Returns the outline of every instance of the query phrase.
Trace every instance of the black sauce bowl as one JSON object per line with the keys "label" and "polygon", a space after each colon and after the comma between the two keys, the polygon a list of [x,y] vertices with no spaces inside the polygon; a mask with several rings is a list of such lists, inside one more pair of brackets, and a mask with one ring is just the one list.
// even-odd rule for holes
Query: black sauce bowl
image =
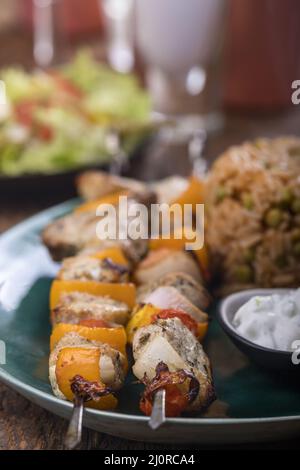
{"label": "black sauce bowl", "polygon": [[254,343],[245,338],[238,333],[232,323],[234,316],[240,307],[248,301],[254,296],[265,296],[275,294],[285,294],[291,291],[290,289],[253,289],[238,292],[228,296],[221,302],[218,311],[218,321],[225,332],[239,350],[249,357],[249,359],[261,366],[270,370],[291,373],[296,373],[300,376],[300,363],[298,366],[292,362],[292,357],[293,351],[289,351],[277,350],[261,346]]}

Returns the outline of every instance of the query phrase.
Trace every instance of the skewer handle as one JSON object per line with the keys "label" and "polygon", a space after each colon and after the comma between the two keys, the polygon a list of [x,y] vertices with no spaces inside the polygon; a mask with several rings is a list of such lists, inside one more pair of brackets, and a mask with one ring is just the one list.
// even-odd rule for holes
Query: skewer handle
{"label": "skewer handle", "polygon": [[82,428],[83,408],[84,408],[83,404],[83,400],[77,400],[74,404],[73,412],[71,418],[66,436],[65,437],[65,447],[70,450],[74,449],[80,444],[82,436]]}
{"label": "skewer handle", "polygon": [[165,410],[165,406],[166,394],[165,389],[160,389],[155,395],[152,411],[152,413],[148,424],[152,430],[156,430],[157,429],[164,423],[166,419]]}

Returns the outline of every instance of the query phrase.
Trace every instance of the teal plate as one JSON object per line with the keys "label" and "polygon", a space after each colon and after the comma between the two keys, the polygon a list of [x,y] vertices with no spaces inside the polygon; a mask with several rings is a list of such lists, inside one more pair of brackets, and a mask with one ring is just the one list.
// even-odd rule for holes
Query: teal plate
{"label": "teal plate", "polygon": [[[138,400],[141,388],[133,383],[133,376],[128,376],[126,384],[120,394],[119,407],[115,412],[104,412],[93,410],[84,410],[84,425],[102,432],[129,439],[154,442],[213,444],[256,442],[287,438],[300,433],[300,405],[299,384],[278,375],[274,376],[250,363],[231,343],[219,327],[212,308],[212,320],[205,347],[212,361],[218,399],[204,416],[186,417],[170,419],[158,430],[152,431],[148,425],[148,419],[140,414],[138,407]],[[48,362],[50,329],[48,303],[50,283],[57,269],[40,241],[40,233],[43,227],[52,220],[69,212],[79,201],[73,200],[47,210],[16,226],[0,237],[0,345],[6,347],[6,363],[0,367],[0,380],[19,392],[33,402],[65,418],[70,418],[72,405],[53,396],[48,380]]]}

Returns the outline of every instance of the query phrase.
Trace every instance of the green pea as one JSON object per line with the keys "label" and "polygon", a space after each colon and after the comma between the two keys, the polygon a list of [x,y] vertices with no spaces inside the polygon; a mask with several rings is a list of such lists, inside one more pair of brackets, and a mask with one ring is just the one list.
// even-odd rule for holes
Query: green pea
{"label": "green pea", "polygon": [[293,247],[293,252],[296,257],[300,257],[300,242],[297,242]]}
{"label": "green pea", "polygon": [[293,200],[293,194],[290,188],[285,188],[282,192],[280,200],[280,205],[285,208],[289,207]]}
{"label": "green pea", "polygon": [[263,145],[264,143],[262,139],[256,139],[253,143],[253,144],[256,148],[261,149],[263,148]]}
{"label": "green pea", "polygon": [[297,214],[299,214],[300,212],[300,199],[298,198],[294,200],[292,204],[292,211]]}
{"label": "green pea", "polygon": [[266,213],[265,220],[266,223],[269,227],[274,228],[275,228],[279,226],[283,219],[283,214],[282,210],[274,208],[275,209],[271,209]]}
{"label": "green pea", "polygon": [[230,195],[230,191],[224,186],[220,186],[217,188],[216,197],[217,202],[222,202],[226,197]]}
{"label": "green pea", "polygon": [[254,203],[251,194],[247,193],[243,193],[242,196],[242,202],[244,207],[249,210],[253,209]]}
{"label": "green pea", "polygon": [[251,282],[253,279],[253,272],[250,266],[246,265],[241,265],[236,267],[235,274],[236,279],[240,282],[245,283]]}

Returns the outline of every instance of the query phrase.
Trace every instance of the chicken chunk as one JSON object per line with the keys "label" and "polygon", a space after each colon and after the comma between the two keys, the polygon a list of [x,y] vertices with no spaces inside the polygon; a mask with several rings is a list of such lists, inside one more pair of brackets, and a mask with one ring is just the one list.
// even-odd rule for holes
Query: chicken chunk
{"label": "chicken chunk", "polygon": [[[119,390],[124,382],[126,366],[125,365],[126,358],[118,351],[117,351],[107,344],[88,340],[73,332],[65,335],[57,344],[55,348],[51,353],[49,360],[49,378],[54,394],[59,398],[66,400],[67,398],[61,390],[58,382],[57,365],[59,356],[62,351],[66,349],[73,349],[74,353],[71,364],[74,375],[85,375],[84,365],[81,359],[81,350],[99,351],[99,362],[94,365],[95,374],[94,381],[99,377],[102,384],[109,387],[112,390]],[[96,359],[90,358],[90,361]]]}
{"label": "chicken chunk", "polygon": [[117,246],[121,247],[128,259],[134,264],[140,261],[145,255],[148,249],[148,241],[144,239],[133,240],[129,238],[123,240],[102,238],[96,231],[97,223],[100,219],[96,216],[94,212],[88,212],[76,213],[76,212],[59,219],[53,222],[46,227],[42,234],[43,243],[47,246],[52,257],[56,261],[60,261],[65,258],[76,255],[79,253],[88,254],[103,250],[109,247]]}
{"label": "chicken chunk", "polygon": [[181,311],[186,313],[190,315],[196,322],[207,322],[208,318],[208,315],[193,304],[174,287],[170,286],[161,286],[146,296],[144,300],[146,304],[151,304],[162,309],[173,309]]}
{"label": "chicken chunk", "polygon": [[73,293],[67,294],[61,297],[59,305],[51,311],[51,316],[52,324],[54,325],[58,323],[69,323],[76,324],[83,320],[89,320],[91,319],[102,320],[109,323],[114,323],[124,325],[128,321],[130,312],[128,305],[124,303],[106,297],[96,296],[84,293],[74,292]]}
{"label": "chicken chunk", "polygon": [[137,267],[134,276],[137,283],[142,284],[155,281],[160,277],[167,274],[177,272],[179,271],[190,275],[197,281],[201,283],[202,281],[200,270],[196,262],[191,255],[183,251],[174,251],[163,248],[149,253],[149,254]]}
{"label": "chicken chunk", "polygon": [[208,292],[200,283],[196,281],[188,274],[181,272],[173,272],[159,277],[158,279],[140,286],[137,291],[137,303],[145,303],[145,298],[158,287],[163,286],[167,286],[174,287],[180,294],[184,296],[193,304],[201,310],[205,310],[209,307],[211,300],[210,294]]}
{"label": "chicken chunk", "polygon": [[121,190],[126,189],[135,193],[141,193],[147,190],[147,185],[144,183],[130,178],[120,177],[99,171],[86,171],[78,176],[76,182],[77,189],[80,196],[87,200],[91,200],[98,199]]}
{"label": "chicken chunk", "polygon": [[159,320],[155,323],[140,329],[135,334],[133,342],[133,354],[135,361],[133,368],[133,372],[139,380],[144,381],[145,375],[149,381],[156,376],[156,368],[159,363],[164,363],[171,372],[182,370],[190,371],[200,383],[198,395],[188,407],[187,411],[204,410],[215,398],[212,374],[209,360],[201,345],[191,331],[177,318],[170,318],[172,319]]}
{"label": "chicken chunk", "polygon": [[113,283],[128,282],[129,278],[128,269],[124,266],[115,263],[109,259],[106,258],[102,259],[93,258],[92,256],[82,255],[68,258],[63,261],[62,266],[57,276],[57,279],[62,280],[79,280],[86,281],[90,280],[108,283]]}

